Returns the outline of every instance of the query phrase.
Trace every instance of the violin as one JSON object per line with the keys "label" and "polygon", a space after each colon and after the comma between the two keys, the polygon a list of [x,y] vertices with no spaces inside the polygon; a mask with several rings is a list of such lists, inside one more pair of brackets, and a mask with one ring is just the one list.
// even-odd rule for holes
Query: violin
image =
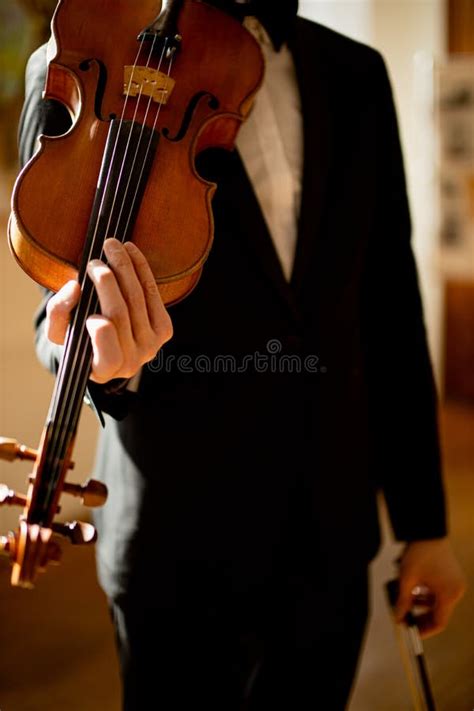
{"label": "violin", "polygon": [[12,585],[30,588],[49,563],[61,560],[61,537],[75,544],[94,543],[97,533],[91,524],[78,521],[67,523],[56,521],[62,494],[78,495],[86,506],[101,506],[107,498],[106,486],[93,480],[81,485],[64,481],[72,463],[73,446],[91,367],[92,351],[85,320],[99,310],[98,298],[85,268],[91,259],[102,258],[104,241],[109,237],[134,242],[148,259],[164,303],[170,305],[186,297],[198,283],[213,240],[212,198],[217,185],[200,178],[193,163],[200,152],[213,146],[232,150],[239,126],[248,114],[263,77],[263,58],[257,42],[237,20],[200,0],[171,0],[162,8],[158,0],[59,0],[52,22],[52,36],[48,49],[48,69],[44,97],[61,102],[71,115],[72,127],[61,137],[40,136],[38,150],[19,175],[14,186],[8,233],[11,250],[22,269],[39,284],[55,292],[71,279],[78,279],[82,294],[71,319],[42,436],[37,451],[0,437],[0,455],[5,459],[26,458],[34,462],[26,496],[0,485],[0,504],[22,506],[17,529],[0,538],[0,548],[12,560]]}

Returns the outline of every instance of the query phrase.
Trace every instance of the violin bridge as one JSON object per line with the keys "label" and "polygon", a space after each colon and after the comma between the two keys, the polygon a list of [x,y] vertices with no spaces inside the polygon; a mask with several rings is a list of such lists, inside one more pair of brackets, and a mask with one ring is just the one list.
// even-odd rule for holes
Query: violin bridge
{"label": "violin bridge", "polygon": [[153,101],[162,104],[166,104],[171,94],[176,81],[169,77],[164,73],[154,69],[146,67],[125,65],[124,70],[124,95],[130,97],[141,95],[152,97]]}

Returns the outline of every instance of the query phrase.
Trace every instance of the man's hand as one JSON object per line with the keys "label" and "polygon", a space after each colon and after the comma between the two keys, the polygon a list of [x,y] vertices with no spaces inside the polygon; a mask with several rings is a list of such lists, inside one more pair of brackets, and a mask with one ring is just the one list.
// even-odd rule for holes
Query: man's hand
{"label": "man's hand", "polygon": [[397,622],[402,622],[407,612],[413,607],[417,586],[426,586],[434,597],[434,601],[429,613],[418,618],[418,624],[422,638],[427,638],[436,634],[443,630],[447,624],[455,606],[463,596],[466,589],[466,583],[463,573],[447,538],[417,541],[407,544],[401,559],[399,578],[400,591],[395,610],[395,615]]}
{"label": "man's hand", "polygon": [[[104,244],[104,251],[109,264],[94,259],[88,266],[88,273],[96,289],[100,302],[101,314],[89,317],[86,325],[92,342],[93,356],[91,379],[100,384],[115,378],[129,378],[136,374],[143,364],[153,359],[162,345],[172,337],[173,331],[171,320],[162,301],[148,262],[138,248],[131,241],[124,244],[115,239],[107,239]],[[48,338],[55,343],[63,344],[71,311],[79,300],[80,288],[78,282],[70,281],[49,300],[47,308],[46,331]]]}

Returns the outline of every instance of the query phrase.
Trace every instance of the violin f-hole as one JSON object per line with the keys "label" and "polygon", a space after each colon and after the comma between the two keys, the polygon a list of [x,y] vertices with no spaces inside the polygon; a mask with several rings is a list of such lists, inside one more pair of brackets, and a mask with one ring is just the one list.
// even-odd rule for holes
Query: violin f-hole
{"label": "violin f-hole", "polygon": [[[82,61],[79,65],[80,70],[85,72],[90,70],[92,63],[96,64],[98,68],[98,76],[97,85],[94,102],[94,112],[98,120],[103,121],[105,120],[102,115],[102,104],[107,82],[107,69],[104,63],[100,60],[96,58],[89,58]],[[108,116],[110,121],[116,118],[116,114],[112,113]]]}
{"label": "violin f-hole", "polygon": [[163,128],[161,132],[166,139],[172,142],[178,142],[184,138],[188,130],[200,100],[206,97],[209,97],[208,105],[211,109],[216,110],[219,108],[219,101],[211,92],[202,91],[195,94],[191,99],[185,111],[181,125],[177,133],[174,137],[170,137],[168,128]]}

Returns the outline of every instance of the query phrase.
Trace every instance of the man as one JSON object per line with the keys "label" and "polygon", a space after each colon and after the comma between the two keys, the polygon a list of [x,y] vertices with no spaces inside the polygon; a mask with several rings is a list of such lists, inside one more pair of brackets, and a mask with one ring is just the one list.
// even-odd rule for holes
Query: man
{"label": "man", "polygon": [[[410,225],[398,132],[389,83],[382,59],[375,51],[296,16],[297,2],[273,3],[256,0],[245,8],[251,30],[259,37],[267,64],[266,81],[238,138],[238,152],[209,151],[200,161],[199,170],[219,183],[214,203],[215,242],[200,283],[187,299],[166,312],[145,259],[133,245],[110,240],[104,245],[108,264],[95,260],[88,269],[100,297],[101,313],[87,322],[94,352],[90,392],[98,409],[110,413],[101,441],[96,472],[109,486],[109,501],[97,517],[99,578],[110,600],[122,666],[125,709],[185,709],[199,705],[217,711],[279,709],[344,709],[349,695],[367,617],[367,567],[380,545],[375,492],[383,489],[396,538],[407,543],[400,566],[399,620],[409,610],[414,586],[427,584],[436,597],[432,615],[427,618],[424,635],[442,630],[465,585],[447,538],[438,441],[435,392],[425,336],[416,272],[409,241]],[[21,135],[22,156],[30,155],[38,132],[59,133],[68,126],[64,111],[50,103],[38,110],[45,68],[44,52],[30,61]],[[79,289],[71,282],[44,304],[38,315],[38,350],[43,360],[54,369],[57,352],[51,343],[61,344]],[[222,0],[216,4],[238,15],[244,3]],[[130,393],[123,383],[139,372],[138,392]]]}

